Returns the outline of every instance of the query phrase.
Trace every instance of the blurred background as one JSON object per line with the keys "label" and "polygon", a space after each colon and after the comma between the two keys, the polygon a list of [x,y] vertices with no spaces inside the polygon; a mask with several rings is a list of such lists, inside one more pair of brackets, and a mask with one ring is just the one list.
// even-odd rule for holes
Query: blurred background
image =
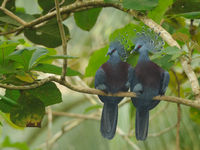
{"label": "blurred background", "polygon": [[[134,126],[134,108],[130,102],[124,104],[119,108],[118,127],[120,128],[113,139],[109,141],[103,138],[100,133],[100,124],[99,120],[85,120],[61,136],[53,145],[52,150],[129,150],[133,149],[148,150],[153,150],[157,149],[162,150],[172,150],[176,148],[176,128],[175,128],[177,120],[177,104],[173,103],[169,103],[162,101],[155,109],[151,111],[150,116],[149,136],[145,142],[138,142],[135,138],[133,130]],[[129,23],[137,23],[131,16],[118,10],[111,8],[103,8],[94,27],[89,31],[84,31],[77,27],[72,16],[64,22],[70,28],[71,39],[68,44],[68,54],[71,56],[78,56],[79,59],[69,61],[69,66],[74,69],[78,70],[84,76],[78,77],[70,77],[69,81],[77,85],[94,87],[93,77],[84,77],[86,67],[87,67],[90,57],[94,51],[104,47],[109,43],[109,35],[115,30],[123,27]],[[74,121],[74,117],[68,117],[60,115],[53,115],[52,128],[52,133],[48,132],[47,114],[45,118],[43,119],[41,128],[32,128],[18,129],[14,128],[5,122],[2,122],[4,127],[1,127],[0,140],[1,142],[8,138],[13,142],[26,143],[31,150],[42,149],[46,149],[46,142],[48,138],[53,136],[62,130],[63,124]],[[57,85],[62,92],[63,102],[50,107],[54,111],[58,111],[72,113],[82,114],[86,115],[96,111],[96,109],[90,107],[94,105],[102,105],[96,96],[88,95],[72,91],[60,85]],[[181,106],[181,111],[180,144],[182,150],[200,150],[200,130],[199,125],[191,120],[190,115],[190,108],[185,106]],[[41,11],[36,0],[16,0],[16,5],[25,8],[26,13],[32,14],[36,14]],[[172,88],[168,88],[166,95],[177,96],[177,89],[175,86]],[[122,136],[130,132],[133,136],[130,135],[130,141]],[[187,81],[182,85],[187,89],[191,89]],[[183,71],[182,68],[178,64],[177,69],[181,75]],[[174,77],[173,76],[170,85],[176,85]],[[54,64],[61,65],[62,61],[56,61]],[[61,53],[62,51],[61,46],[56,49]],[[1,150],[15,150],[11,148],[4,148]],[[28,150],[25,148],[21,150]]]}

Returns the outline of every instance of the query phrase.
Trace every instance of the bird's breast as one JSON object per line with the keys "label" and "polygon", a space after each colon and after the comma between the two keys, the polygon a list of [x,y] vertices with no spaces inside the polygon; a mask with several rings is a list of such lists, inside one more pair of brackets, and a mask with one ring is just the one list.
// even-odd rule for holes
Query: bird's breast
{"label": "bird's breast", "polygon": [[135,73],[136,77],[140,83],[142,83],[143,86],[155,88],[159,88],[161,80],[161,77],[164,70],[156,64],[150,61],[146,62],[142,62],[141,64],[141,62],[136,65],[135,69]]}
{"label": "bird's breast", "polygon": [[102,67],[106,74],[106,83],[110,90],[114,93],[120,91],[122,91],[127,90],[125,86],[125,85],[128,80],[128,69],[130,66],[129,64],[124,62],[121,62],[117,65],[113,66],[112,64],[106,63],[102,66]]}

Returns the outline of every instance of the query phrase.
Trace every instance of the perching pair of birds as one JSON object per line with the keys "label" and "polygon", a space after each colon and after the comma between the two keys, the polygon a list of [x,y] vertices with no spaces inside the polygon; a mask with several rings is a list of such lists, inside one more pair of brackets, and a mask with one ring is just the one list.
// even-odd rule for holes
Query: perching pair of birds
{"label": "perching pair of birds", "polygon": [[[119,41],[111,42],[109,47],[108,54],[110,56],[109,60],[100,67],[97,71],[95,77],[95,88],[103,91],[107,93],[116,93],[122,91],[128,91],[130,86],[130,91],[137,93],[137,97],[131,98],[132,102],[136,108],[136,112],[135,131],[137,140],[145,140],[148,134],[149,118],[149,111],[155,107],[159,102],[159,101],[151,99],[155,96],[164,94],[167,88],[169,81],[169,73],[150,60],[149,57],[148,52],[153,49],[158,48],[158,46],[154,44],[149,36],[143,33],[139,34],[135,41],[135,48],[131,51],[139,52],[139,59],[135,68],[127,63],[122,61],[121,56],[124,49],[123,45]],[[101,125],[100,129],[102,136],[108,139],[112,139],[115,135],[118,117],[118,106],[119,102],[124,98],[122,97],[117,97],[99,96],[100,100],[104,103],[101,119]]]}

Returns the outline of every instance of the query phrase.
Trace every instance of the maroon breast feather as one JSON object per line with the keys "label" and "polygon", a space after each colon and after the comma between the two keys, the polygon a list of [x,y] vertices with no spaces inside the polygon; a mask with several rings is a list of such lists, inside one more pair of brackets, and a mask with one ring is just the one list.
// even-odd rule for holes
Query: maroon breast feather
{"label": "maroon breast feather", "polygon": [[159,88],[161,80],[162,74],[164,71],[163,69],[153,62],[149,61],[145,62],[141,62],[136,65],[135,70],[135,74],[139,82],[143,85],[147,87],[155,88]]}
{"label": "maroon breast feather", "polygon": [[114,91],[117,92],[120,90],[124,90],[122,89],[124,88],[126,83],[128,80],[128,70],[130,66],[129,64],[125,62],[121,62],[117,65],[113,67],[112,64],[111,64],[107,62],[108,63],[103,64],[102,67],[106,74],[106,82],[108,86],[109,86],[111,90],[114,89],[118,89],[118,91]]}

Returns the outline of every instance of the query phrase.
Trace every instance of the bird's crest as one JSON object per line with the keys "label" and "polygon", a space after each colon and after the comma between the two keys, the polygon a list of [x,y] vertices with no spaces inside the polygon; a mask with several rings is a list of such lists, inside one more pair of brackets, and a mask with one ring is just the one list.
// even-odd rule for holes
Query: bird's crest
{"label": "bird's crest", "polygon": [[117,51],[122,61],[126,61],[128,57],[128,55],[127,51],[126,51],[124,46],[122,42],[122,40],[118,39],[113,40],[115,41],[111,41],[110,46],[113,45],[115,45],[117,48],[118,46]]}
{"label": "bird's crest", "polygon": [[133,39],[133,43],[136,45],[138,43],[140,43],[144,45],[148,48],[148,51],[153,53],[158,52],[162,50],[165,43],[160,36],[160,33],[155,33],[152,29],[143,27],[142,31],[141,32],[137,32],[135,29],[136,35],[137,36]]}

